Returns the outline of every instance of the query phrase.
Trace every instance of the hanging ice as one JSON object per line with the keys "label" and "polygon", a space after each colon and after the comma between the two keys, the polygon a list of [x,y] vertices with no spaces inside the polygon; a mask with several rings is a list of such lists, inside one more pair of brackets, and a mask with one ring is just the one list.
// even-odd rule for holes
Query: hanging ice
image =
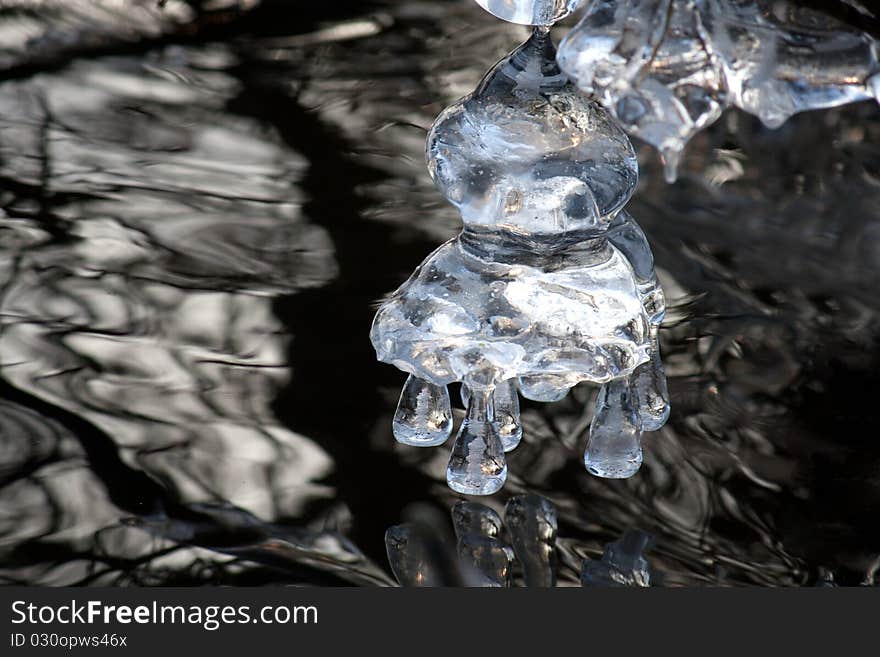
{"label": "hanging ice", "polygon": [[604,384],[600,390],[585,452],[585,465],[590,472],[598,476],[617,479],[630,477],[640,468],[642,461],[641,438],[642,427],[638,410],[630,381],[625,379],[617,379]]}
{"label": "hanging ice", "polygon": [[[507,474],[504,452],[515,448],[522,435],[516,385],[528,399],[555,401],[580,381],[626,386],[627,409],[616,408],[624,396],[607,397],[608,411],[594,420],[592,432],[656,430],[669,412],[655,332],[665,310],[649,247],[640,229],[622,209],[637,184],[637,167],[632,144],[599,104],[579,93],[557,66],[553,44],[546,29],[538,28],[529,40],[497,64],[471,94],[441,113],[428,136],[428,167],[440,191],[462,212],[463,233],[437,249],[379,309],[370,334],[378,358],[410,374],[395,419],[395,436],[404,443],[419,445],[439,444],[445,434],[448,398],[442,387],[460,380],[468,413],[456,438],[447,472],[448,484],[464,494],[492,494],[502,486]],[[636,426],[619,423],[634,410]]]}
{"label": "hanging ice", "polygon": [[523,25],[546,26],[550,25],[570,14],[581,4],[584,0],[475,0],[479,5],[495,16],[506,21]]}
{"label": "hanging ice", "polygon": [[494,418],[491,390],[480,388],[471,392],[466,418],[462,423],[453,447],[447,470],[447,482],[452,489],[463,494],[482,495],[492,494],[500,490],[506,480],[507,470],[503,447]]}
{"label": "hanging ice", "polygon": [[445,386],[438,386],[411,375],[404,385],[393,422],[393,432],[396,439],[401,443],[413,446],[436,446],[445,443],[452,431],[452,411],[448,392]]}
{"label": "hanging ice", "polygon": [[789,0],[591,0],[580,23],[564,39],[558,54],[559,65],[582,89],[598,97],[630,134],[640,137],[658,149],[666,163],[668,180],[675,180],[678,158],[687,141],[698,131],[715,122],[726,107],[733,104],[757,116],[769,127],[777,127],[794,114],[805,110],[829,107],[877,96],[880,47],[872,37],[819,11],[799,6]]}
{"label": "hanging ice", "polygon": [[[520,410],[515,379],[510,379],[497,385],[493,391],[492,402],[494,411],[493,420],[504,451],[509,452],[518,446],[522,437],[522,429],[519,418]],[[466,385],[462,384],[462,401],[467,408],[470,404],[470,392]]]}

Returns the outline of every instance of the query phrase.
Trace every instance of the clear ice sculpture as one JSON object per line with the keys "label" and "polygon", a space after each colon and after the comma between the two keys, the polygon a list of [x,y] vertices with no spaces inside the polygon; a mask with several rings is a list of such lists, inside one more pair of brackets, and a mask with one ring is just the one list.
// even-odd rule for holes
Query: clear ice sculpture
{"label": "clear ice sculpture", "polygon": [[573,12],[584,0],[475,0],[481,7],[498,18],[506,21],[523,25],[540,26],[549,26]]}
{"label": "clear ice sculpture", "polygon": [[731,104],[759,117],[767,127],[776,128],[797,112],[829,107],[872,98],[880,99],[880,44],[869,35],[813,9],[802,7],[788,0],[591,0],[579,24],[563,39],[558,52],[558,64],[582,90],[599,98],[630,135],[639,137],[660,150],[669,182],[675,181],[680,155],[691,136],[715,122]]}
{"label": "clear ice sculpture", "polygon": [[445,110],[434,123],[427,140],[428,168],[439,189],[462,214],[463,232],[433,252],[401,287],[381,303],[370,334],[378,359],[409,373],[392,426],[398,442],[416,446],[440,445],[452,432],[452,413],[446,385],[460,381],[467,412],[455,440],[447,470],[447,483],[462,494],[489,495],[501,489],[507,476],[505,453],[518,445],[522,435],[517,390],[527,398],[546,402],[562,398],[571,387],[584,380],[602,385],[585,456],[587,469],[598,476],[620,478],[633,475],[641,463],[640,434],[661,427],[668,415],[668,395],[656,336],[666,308],[645,235],[623,208],[636,186],[638,174],[633,145],[600,104],[582,95],[559,69],[548,29],[537,27],[529,39],[493,67],[474,92]]}

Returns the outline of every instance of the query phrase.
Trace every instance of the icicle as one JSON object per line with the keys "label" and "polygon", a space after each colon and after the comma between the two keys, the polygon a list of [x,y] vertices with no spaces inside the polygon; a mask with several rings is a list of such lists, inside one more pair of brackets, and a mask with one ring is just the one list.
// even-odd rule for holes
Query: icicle
{"label": "icicle", "polygon": [[[520,406],[515,379],[510,379],[499,384],[493,394],[494,421],[505,452],[510,452],[518,446],[522,438],[522,427],[520,421]],[[467,407],[469,402],[470,392],[466,385],[462,383],[461,394],[463,404]]]}
{"label": "icicle", "polygon": [[659,326],[651,325],[651,341],[650,360],[637,368],[631,377],[631,386],[637,405],[642,430],[648,432],[655,431],[661,428],[667,421],[670,413],[670,404],[666,378],[660,352],[659,342],[657,334]]}
{"label": "icicle", "polygon": [[642,452],[640,442],[641,430],[638,412],[627,380],[622,378],[612,380],[601,387],[597,400],[596,409],[589,431],[589,438],[584,458],[588,471],[595,475],[605,478],[629,478],[637,472],[642,462]]}
{"label": "icicle", "polygon": [[453,425],[450,399],[447,388],[443,386],[438,386],[410,374],[404,385],[393,421],[393,434],[398,442],[411,446],[428,447],[441,445],[449,438]]}
{"label": "icicle", "polygon": [[493,420],[492,397],[492,389],[476,389],[471,391],[466,417],[460,428],[452,451],[447,469],[447,484],[456,492],[472,495],[490,495],[498,491],[503,485],[507,475],[507,468],[502,444]]}

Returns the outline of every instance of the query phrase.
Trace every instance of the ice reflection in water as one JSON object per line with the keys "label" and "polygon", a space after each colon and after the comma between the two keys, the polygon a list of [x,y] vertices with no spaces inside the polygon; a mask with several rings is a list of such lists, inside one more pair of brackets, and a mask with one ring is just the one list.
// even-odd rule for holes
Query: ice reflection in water
{"label": "ice reflection in water", "polygon": [[421,587],[461,585],[476,587],[555,587],[560,573],[559,554],[563,563],[560,586],[572,586],[571,576],[579,571],[581,584],[586,587],[623,586],[651,586],[651,569],[645,554],[650,548],[652,537],[638,530],[627,530],[621,538],[607,545],[596,559],[581,554],[565,542],[557,543],[557,520],[555,507],[548,499],[533,494],[511,496],[504,511],[504,522],[494,509],[481,503],[460,500],[451,509],[455,540],[451,540],[447,526],[434,514],[417,507],[408,511],[420,520],[390,527],[385,535],[389,563],[400,585]]}
{"label": "ice reflection in water", "polygon": [[[427,126],[441,108],[474,87],[485,67],[525,37],[518,28],[488,18],[475,2],[383,5],[379,18],[353,2],[334,17],[305,12],[294,39],[233,36],[225,45],[145,48],[145,55],[85,58],[52,73],[19,72],[0,93],[0,264],[2,287],[0,442],[0,559],[3,582],[85,583],[392,583],[383,536],[388,527],[417,520],[403,511],[414,500],[440,515],[455,562],[460,553],[447,516],[456,499],[445,487],[446,457],[396,444],[390,426],[404,377],[375,363],[366,335],[375,300],[407,275],[433,244],[453,236],[459,224],[419,164]],[[735,111],[692,140],[679,184],[667,187],[651,153],[641,153],[643,179],[630,207],[650,239],[670,310],[660,336],[674,412],[666,427],[649,438],[650,461],[628,482],[601,482],[584,472],[580,458],[595,391],[579,386],[553,405],[521,403],[522,442],[511,457],[511,477],[492,510],[501,519],[509,496],[536,491],[557,509],[557,585],[579,585],[582,565],[635,527],[651,535],[651,584],[876,585],[880,563],[880,447],[875,439],[878,337],[880,113],[868,104],[797,117],[771,133]],[[495,582],[506,583],[493,543],[474,539],[463,546],[470,563],[494,563]],[[336,42],[326,26],[369,24],[372,36]],[[451,394],[456,425],[463,417],[457,388]],[[522,582],[514,559],[510,583]]]}

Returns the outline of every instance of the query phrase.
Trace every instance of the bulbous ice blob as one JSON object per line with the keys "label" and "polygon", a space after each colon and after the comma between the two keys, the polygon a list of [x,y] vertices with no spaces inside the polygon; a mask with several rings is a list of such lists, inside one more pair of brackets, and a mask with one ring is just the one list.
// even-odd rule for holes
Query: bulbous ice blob
{"label": "bulbous ice blob", "polygon": [[641,433],[641,425],[638,409],[628,381],[621,377],[601,386],[594,416],[590,426],[588,442],[584,458],[588,471],[597,476],[616,479],[632,477],[638,470],[642,464]]}
{"label": "bulbous ice blob", "polygon": [[461,212],[466,227],[500,229],[521,237],[533,237],[553,242],[564,241],[565,236],[603,228],[631,196],[637,182],[637,163],[629,140],[598,104],[579,93],[557,67],[554,46],[548,33],[537,29],[529,40],[497,64],[482,81],[475,92],[443,111],[428,136],[427,151],[429,170],[439,189]]}
{"label": "bulbous ice blob", "polygon": [[393,421],[393,434],[399,442],[413,446],[435,446],[443,444],[450,437],[453,423],[450,399],[446,386],[438,386],[410,374],[404,386]]}
{"label": "bulbous ice blob", "polygon": [[491,390],[477,389],[472,390],[466,417],[461,426],[454,445],[447,468],[447,482],[450,488],[460,493],[470,495],[490,495],[500,490],[506,480],[507,468],[502,445],[492,415]]}
{"label": "bulbous ice blob", "polygon": [[533,401],[549,403],[558,401],[564,398],[570,390],[578,381],[564,375],[554,374],[536,374],[519,378],[519,389],[524,397]]}
{"label": "bulbous ice blob", "polygon": [[568,388],[583,380],[602,382],[628,374],[648,358],[650,319],[643,306],[641,292],[632,267],[617,249],[601,238],[543,257],[512,254],[504,261],[488,259],[486,249],[494,246],[490,236],[473,245],[466,234],[442,246],[380,307],[370,334],[379,359],[439,386],[461,380],[471,387],[494,386],[510,379],[535,375],[563,377]]}
{"label": "bulbous ice blob", "polygon": [[505,452],[510,452],[518,446],[522,438],[522,426],[520,422],[520,407],[515,380],[511,379],[496,387],[493,395],[494,417],[500,439]]}
{"label": "bulbous ice blob", "polygon": [[868,35],[825,14],[787,0],[593,0],[579,24],[565,37],[557,55],[560,66],[582,89],[597,96],[631,135],[640,137],[658,149],[665,162],[667,180],[674,181],[681,151],[693,134],[715,122],[726,107],[733,104],[761,118],[766,125],[776,128],[796,112],[834,106],[875,96],[870,80],[880,69],[877,42]]}
{"label": "bulbous ice blob", "polygon": [[523,25],[544,26],[549,26],[567,16],[579,6],[583,0],[475,0],[480,6],[495,16],[506,21]]}

